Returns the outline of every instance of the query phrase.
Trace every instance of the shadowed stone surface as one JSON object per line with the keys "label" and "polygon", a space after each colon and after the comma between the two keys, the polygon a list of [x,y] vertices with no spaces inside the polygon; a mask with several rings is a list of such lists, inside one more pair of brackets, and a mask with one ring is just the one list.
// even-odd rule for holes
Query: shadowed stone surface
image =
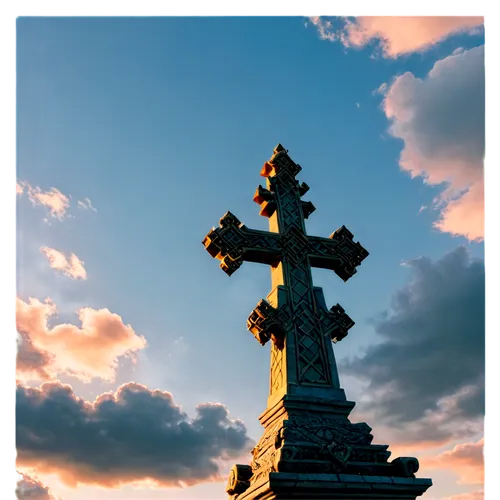
{"label": "shadowed stone surface", "polygon": [[371,428],[365,423],[351,423],[348,416],[356,403],[348,401],[340,385],[332,344],[343,339],[355,323],[338,303],[328,310],[321,288],[313,286],[311,267],[332,269],[344,282],[351,278],[368,253],[359,243],[353,241],[353,234],[343,226],[326,238],[306,235],[304,220],[315,210],[313,204],[300,198],[310,189],[305,183],[299,184],[295,177],[302,170],[278,144],[271,159],[264,164],[261,175],[266,178],[266,188],[258,186],[253,200],[261,206],[260,214],[269,218],[269,232],[249,229],[230,212],[224,215],[218,227],[209,232],[202,243],[213,258],[217,258],[223,271],[231,276],[246,260],[271,265],[272,289],[266,300],[261,300],[248,318],[247,327],[261,345],[271,341],[270,386],[267,408],[259,419],[264,428],[264,434],[253,450],[251,465],[233,465],[226,490],[231,500],[284,499],[414,499],[427,490],[432,483],[429,479],[414,479],[419,466],[416,457],[402,457],[389,462],[388,445],[372,444]]}

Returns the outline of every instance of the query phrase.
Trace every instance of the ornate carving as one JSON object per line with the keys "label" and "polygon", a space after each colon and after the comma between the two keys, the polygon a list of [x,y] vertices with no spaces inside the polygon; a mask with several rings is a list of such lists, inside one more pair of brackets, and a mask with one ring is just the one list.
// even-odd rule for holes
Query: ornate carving
{"label": "ornate carving", "polygon": [[368,445],[366,446],[357,446],[353,448],[351,453],[350,460],[357,462],[367,462],[382,463],[386,463],[392,452],[387,451],[388,445]]}
{"label": "ornate carving", "polygon": [[307,441],[322,446],[327,446],[334,442],[338,444],[355,445],[369,445],[374,437],[371,434],[371,428],[365,423],[359,423],[353,424],[348,419],[326,418],[321,416],[305,415],[301,417],[294,416],[284,422],[283,433],[284,438],[302,442]]}
{"label": "ornate carving", "polygon": [[260,215],[268,217],[268,218],[272,216],[276,210],[277,207],[274,195],[275,194],[259,185],[253,198],[253,201],[260,205],[261,207]]}
{"label": "ornate carving", "polygon": [[370,254],[357,242],[353,242],[353,234],[343,226],[330,235],[329,239],[317,237],[308,237],[313,249],[310,257],[311,265],[317,267],[333,270],[343,281],[346,281],[356,273],[356,267]]}
{"label": "ornate carving", "polygon": [[254,335],[261,345],[265,345],[271,338],[277,347],[283,348],[286,325],[290,318],[290,313],[287,306],[277,309],[270,305],[266,300],[262,299],[257,305],[250,315],[247,321],[247,329]]}
{"label": "ornate carving", "polygon": [[326,417],[295,409],[293,414],[283,416],[265,429],[264,435],[252,451],[253,459],[251,466],[252,475],[249,481],[252,484],[272,472],[317,473],[339,473],[384,476],[413,477],[418,470],[418,459],[410,457],[401,457],[388,464],[387,460],[390,455],[387,445],[372,445],[371,428],[365,423],[352,423],[344,418]]}
{"label": "ornate carving", "polygon": [[284,363],[284,349],[283,349],[275,344],[274,343],[271,349],[270,388],[270,395],[271,395],[278,391],[283,386],[284,382],[284,372],[285,368]]}
{"label": "ornate carving", "polygon": [[235,217],[231,212],[228,212],[220,219],[219,228],[212,229],[203,240],[203,244],[212,257],[219,259],[221,269],[229,275],[233,274],[242,264],[244,260],[255,262],[266,263],[272,265],[276,264],[281,258],[281,249],[279,245],[279,234],[262,231],[250,230]]}
{"label": "ornate carving", "polygon": [[316,209],[312,202],[308,201],[302,201],[301,203],[303,215],[304,219],[308,219],[309,215],[311,215]]}
{"label": "ornate carving", "polygon": [[419,462],[417,458],[411,457],[399,457],[392,461],[391,464],[394,467],[392,472],[394,476],[407,477],[415,477],[415,473],[419,470]]}
{"label": "ornate carving", "polygon": [[250,466],[246,465],[235,464],[231,469],[228,480],[226,491],[229,495],[233,495],[243,493],[250,485],[250,479],[252,476],[252,469]]}
{"label": "ornate carving", "polygon": [[252,478],[252,482],[258,480],[261,476],[275,471],[274,463],[277,449],[276,444],[276,439],[282,426],[282,421],[276,421],[272,426],[267,427],[262,438],[252,451],[253,460],[251,466],[253,474]]}
{"label": "ornate carving", "polygon": [[335,343],[343,339],[348,334],[348,330],[356,323],[347,315],[342,307],[338,304],[331,307],[330,311],[320,310],[320,322],[321,322],[324,334],[329,336],[332,340]]}

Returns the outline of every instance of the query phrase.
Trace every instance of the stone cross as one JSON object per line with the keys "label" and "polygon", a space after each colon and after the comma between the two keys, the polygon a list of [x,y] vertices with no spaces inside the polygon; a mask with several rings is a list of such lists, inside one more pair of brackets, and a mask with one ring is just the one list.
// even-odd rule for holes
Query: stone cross
{"label": "stone cross", "polygon": [[354,323],[339,304],[327,309],[321,288],[313,286],[311,267],[331,269],[346,282],[369,253],[358,243],[353,241],[353,235],[343,226],[327,238],[306,235],[304,220],[314,211],[313,203],[301,199],[309,188],[295,179],[302,168],[293,162],[284,148],[278,144],[271,159],[265,163],[261,173],[267,180],[266,188],[258,187],[253,200],[261,206],[260,214],[269,218],[270,231],[250,230],[229,212],[222,217],[219,226],[208,233],[202,242],[211,256],[220,260],[220,266],[229,276],[246,261],[271,265],[272,290],[267,299],[259,302],[247,320],[248,328],[262,345],[271,340],[270,388],[267,408],[259,419],[264,428],[264,434],[254,448],[250,465],[235,464],[231,470],[226,490],[231,500],[320,499],[413,500],[433,483],[428,479],[416,479],[414,474],[418,469],[418,459],[411,457],[401,457],[389,462],[388,445],[372,444],[371,428],[365,423],[350,423],[348,416],[355,403],[347,400],[339,381],[332,344],[344,338]]}
{"label": "stone cross", "polygon": [[321,395],[328,389],[339,389],[339,384],[330,339],[336,342],[345,337],[354,323],[338,303],[329,310],[324,309],[321,289],[313,286],[311,267],[331,269],[345,282],[356,273],[356,268],[369,254],[359,243],[353,241],[353,234],[343,226],[328,238],[307,236],[304,221],[316,209],[312,203],[300,200],[309,188],[304,182],[300,184],[295,178],[302,168],[292,160],[282,146],[278,144],[270,161],[264,164],[261,175],[267,178],[267,188],[258,187],[253,200],[261,206],[260,214],[269,218],[269,232],[249,229],[228,211],[222,218],[219,226],[208,233],[203,242],[211,256],[220,260],[220,266],[229,276],[246,261],[271,265],[272,285],[273,291],[268,298],[272,304],[265,300],[261,300],[249,317],[247,323],[248,328],[262,345],[272,339],[270,389],[270,399],[285,394],[311,394],[311,389],[316,389],[316,394]]}

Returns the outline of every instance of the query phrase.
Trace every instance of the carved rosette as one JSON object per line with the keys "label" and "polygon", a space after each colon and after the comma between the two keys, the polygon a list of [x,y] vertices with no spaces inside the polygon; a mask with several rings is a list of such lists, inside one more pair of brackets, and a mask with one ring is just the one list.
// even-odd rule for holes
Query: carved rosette
{"label": "carved rosette", "polygon": [[236,495],[244,492],[250,485],[250,479],[252,475],[252,470],[250,466],[246,465],[235,464],[231,469],[228,480],[226,491],[229,495]]}

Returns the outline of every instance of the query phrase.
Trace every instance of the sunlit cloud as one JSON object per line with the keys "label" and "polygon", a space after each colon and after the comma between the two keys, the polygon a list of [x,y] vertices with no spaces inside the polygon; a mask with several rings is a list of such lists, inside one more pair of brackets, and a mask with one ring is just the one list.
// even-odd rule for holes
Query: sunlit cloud
{"label": "sunlit cloud", "polygon": [[83,262],[72,252],[68,258],[61,252],[55,249],[45,247],[41,247],[40,250],[43,255],[47,258],[51,267],[74,279],[80,279],[84,280],[87,279],[87,274]]}
{"label": "sunlit cloud", "polygon": [[33,187],[26,181],[20,181],[16,183],[16,193],[22,195],[26,189],[26,191],[29,199],[34,206],[42,206],[48,209],[48,215],[54,218],[61,220],[67,216],[67,210],[70,206],[69,197],[64,194],[56,188],[52,187],[49,191],[44,191],[38,186]]}
{"label": "sunlit cloud", "polygon": [[[30,337],[30,351],[34,348],[37,353],[45,351],[51,360],[42,367],[47,374],[64,373],[73,375],[86,382],[95,377],[110,381],[115,379],[118,358],[122,356],[132,356],[146,345],[145,338],[136,334],[132,327],[123,323],[122,318],[106,309],[81,308],[78,312],[81,327],[71,324],[59,324],[49,328],[48,322],[57,312],[55,304],[48,298],[44,303],[31,297],[27,303],[17,297],[16,302],[16,321],[17,331],[22,335]],[[25,379],[30,369],[28,356],[23,357],[24,362],[17,368],[21,378]],[[20,353],[25,348],[21,344]],[[34,363],[32,372],[38,365]]]}
{"label": "sunlit cloud", "polygon": [[483,458],[484,438],[476,442],[461,443],[446,451],[434,457],[426,458],[421,464],[427,468],[435,468],[452,470],[460,476],[459,484],[484,484],[484,456]]}
{"label": "sunlit cloud", "polygon": [[447,496],[441,500],[484,500],[484,490],[480,489],[482,490],[477,490],[472,492],[464,493],[459,494],[451,496]]}
{"label": "sunlit cloud", "polygon": [[31,188],[31,185],[28,189],[28,196],[33,205],[43,205],[49,209],[49,214],[53,217],[61,220],[65,217],[67,208],[69,207],[69,198],[65,195],[55,188],[51,188],[49,191],[43,192],[39,187]]}
{"label": "sunlit cloud", "polygon": [[443,187],[441,193],[434,201],[434,208],[440,211],[440,217],[434,224],[440,231],[463,236],[475,242],[484,239],[484,172],[485,96],[484,45],[467,51],[463,51],[438,61],[425,78],[421,79],[408,72],[396,78],[388,85],[382,85],[377,91],[384,94],[383,109],[391,124],[389,131],[395,137],[404,140],[404,146],[399,159],[400,168],[414,177],[422,177],[427,184]]}
{"label": "sunlit cloud", "polygon": [[461,33],[476,33],[483,24],[485,18],[465,16],[458,17],[434,16],[360,16],[353,18],[342,17],[338,18],[310,17],[310,22],[317,28],[320,38],[324,40],[341,42],[346,48],[361,48],[371,44],[375,45],[380,49],[383,56],[387,58],[396,58],[403,55],[427,50],[450,36]]}

